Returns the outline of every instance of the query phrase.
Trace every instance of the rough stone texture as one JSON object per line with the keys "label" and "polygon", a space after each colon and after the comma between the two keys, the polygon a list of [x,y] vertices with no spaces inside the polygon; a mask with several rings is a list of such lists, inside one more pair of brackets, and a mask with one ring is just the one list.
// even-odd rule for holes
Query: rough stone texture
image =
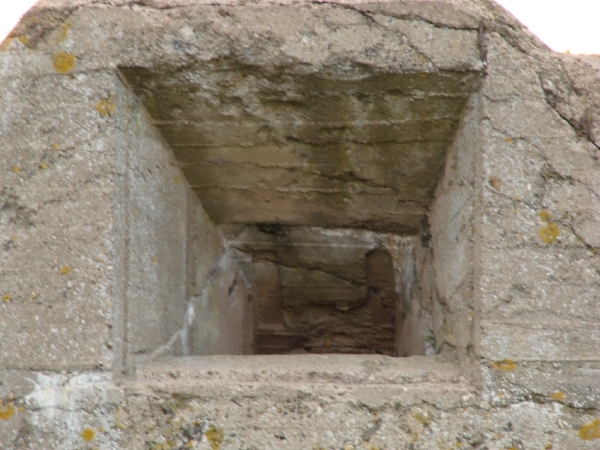
{"label": "rough stone texture", "polygon": [[[598,58],[553,54],[502,9],[488,1],[435,0],[218,3],[194,0],[44,0],[33,9],[0,48],[0,447],[9,449],[86,448],[168,448],[427,449],[452,448],[509,449],[596,449],[600,438],[600,84]],[[408,358],[373,355],[255,355],[262,330],[287,331],[286,307],[296,308],[300,317],[315,305],[330,310],[330,287],[344,291],[344,301],[369,302],[373,287],[398,300],[394,327],[395,353]],[[276,241],[261,249],[238,237],[258,229],[275,231],[285,228],[293,238],[287,247]],[[354,255],[335,236],[352,240],[365,235],[378,237]],[[393,263],[393,290],[390,272],[367,257],[373,251],[387,250]],[[370,331],[369,318],[390,318],[371,308],[352,327]],[[306,252],[310,244],[325,236],[320,252]],[[351,288],[340,281],[361,281]]]}
{"label": "rough stone texture", "polygon": [[[93,105],[114,88],[115,76],[104,73],[90,74],[86,80],[70,80],[50,74],[32,79],[14,78],[7,69],[2,76],[2,162],[1,191],[2,251],[1,264],[2,294],[0,337],[3,343],[0,353],[2,367],[13,369],[78,369],[112,365],[112,352],[107,346],[113,319],[111,311],[111,283],[115,250],[112,234],[114,219],[112,211],[115,194],[115,130],[107,119],[96,112]],[[56,105],[62,105],[58,114]],[[38,102],[45,95],[47,100]]]}

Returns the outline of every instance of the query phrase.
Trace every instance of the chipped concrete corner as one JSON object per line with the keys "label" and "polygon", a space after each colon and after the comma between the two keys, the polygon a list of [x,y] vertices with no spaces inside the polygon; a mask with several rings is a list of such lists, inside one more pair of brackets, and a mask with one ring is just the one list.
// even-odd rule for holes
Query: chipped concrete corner
{"label": "chipped concrete corner", "polygon": [[1,449],[372,449],[597,449],[600,444],[600,56],[565,56],[550,51],[501,8],[488,0],[350,1],[44,0],[28,13],[0,48],[0,445]]}

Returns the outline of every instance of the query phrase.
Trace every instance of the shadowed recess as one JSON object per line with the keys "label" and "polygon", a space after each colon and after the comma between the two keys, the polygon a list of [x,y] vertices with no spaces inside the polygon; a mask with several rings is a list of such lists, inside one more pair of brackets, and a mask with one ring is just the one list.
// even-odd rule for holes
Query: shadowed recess
{"label": "shadowed recess", "polygon": [[121,68],[122,72],[144,104],[157,127],[171,146],[192,188],[213,220],[218,224],[274,223],[332,228],[353,228],[404,234],[416,234],[432,200],[448,146],[454,137],[463,108],[480,77],[473,72],[441,71],[430,73],[364,73],[344,76],[338,72],[302,73],[302,67],[261,67],[244,65],[232,60],[220,60],[182,69]]}

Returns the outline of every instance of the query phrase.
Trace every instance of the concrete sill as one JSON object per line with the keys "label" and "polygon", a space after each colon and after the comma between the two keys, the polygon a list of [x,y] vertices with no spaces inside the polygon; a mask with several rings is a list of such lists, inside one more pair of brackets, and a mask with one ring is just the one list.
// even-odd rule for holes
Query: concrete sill
{"label": "concrete sill", "polygon": [[223,397],[237,391],[260,393],[275,390],[283,392],[288,391],[308,390],[316,394],[337,396],[352,401],[399,404],[404,405],[425,402],[444,408],[456,407],[475,400],[476,389],[467,382],[456,362],[447,360],[442,356],[416,356],[399,358],[377,355],[351,355],[327,354],[323,355],[299,355],[203,356],[170,358],[141,365],[137,368],[135,380],[130,381],[138,387],[143,385],[153,390],[191,396]]}

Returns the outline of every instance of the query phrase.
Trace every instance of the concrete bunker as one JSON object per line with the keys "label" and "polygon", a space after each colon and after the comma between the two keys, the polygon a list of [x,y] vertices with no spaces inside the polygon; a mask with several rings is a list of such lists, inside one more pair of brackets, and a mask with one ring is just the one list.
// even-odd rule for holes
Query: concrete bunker
{"label": "concrete bunker", "polygon": [[[552,53],[492,1],[408,0],[365,2],[151,0],[46,0],[39,3],[0,48],[0,286],[0,448],[261,448],[378,448],[596,448],[600,394],[600,236],[600,113],[598,59]],[[359,350],[413,356],[397,358],[376,354],[243,355],[261,353]],[[326,336],[313,324],[323,316],[331,322]],[[399,302],[393,326],[389,322],[392,301]],[[369,291],[380,296],[372,309]]]}
{"label": "concrete bunker", "polygon": [[376,71],[355,62],[336,62],[317,71],[300,66],[250,65],[230,58],[179,68],[120,67],[121,74],[140,99],[169,146],[191,189],[222,235],[222,254],[227,256],[228,288],[197,290],[188,307],[194,318],[184,332],[185,354],[373,353],[397,356],[423,354],[432,347],[432,314],[430,300],[423,300],[422,283],[432,283],[421,269],[431,262],[428,215],[449,148],[455,138],[468,99],[479,83],[480,73],[476,70],[447,70],[428,72],[422,70]]}

